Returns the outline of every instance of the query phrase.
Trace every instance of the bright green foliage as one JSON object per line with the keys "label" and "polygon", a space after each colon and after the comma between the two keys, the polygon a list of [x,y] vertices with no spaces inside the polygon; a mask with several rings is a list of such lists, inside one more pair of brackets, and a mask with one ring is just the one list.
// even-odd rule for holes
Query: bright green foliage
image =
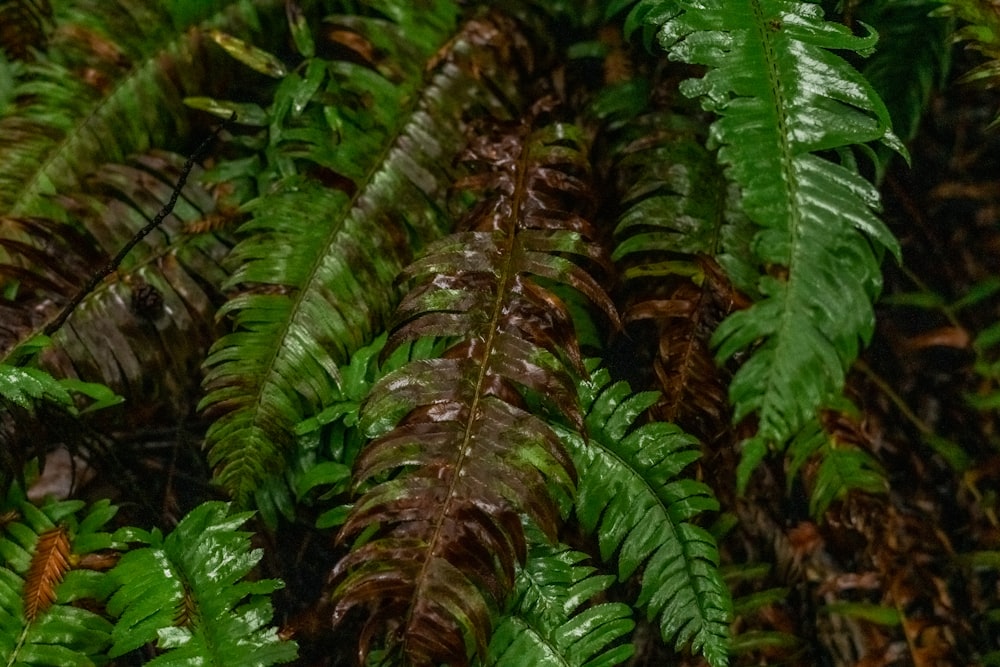
{"label": "bright green foliage", "polygon": [[[0,509],[0,620],[0,661],[8,665],[35,665],[42,667],[57,665],[78,665],[82,667],[106,663],[105,653],[111,641],[112,624],[103,617],[73,603],[84,599],[99,600],[103,597],[101,589],[104,575],[98,572],[68,569],[77,557],[94,551],[121,546],[111,535],[101,530],[117,510],[106,501],[95,504],[81,521],[74,516],[85,504],[81,501],[52,501],[37,507],[26,500],[20,488],[16,485],[11,487]],[[31,579],[29,574],[39,536],[62,526],[71,551],[66,563],[52,565],[51,577]],[[45,589],[53,590],[54,598],[50,606],[38,606],[32,621],[27,617],[26,598],[46,597]]]}
{"label": "bright green foliage", "polygon": [[614,579],[612,575],[596,574],[595,568],[581,564],[587,559],[586,555],[562,545],[553,547],[536,540],[530,548],[527,561],[517,576],[512,606],[496,627],[490,643],[488,664],[497,667],[519,667],[523,665],[563,667],[611,667],[627,660],[633,652],[633,645],[616,643],[634,627],[630,606],[617,602],[587,603],[604,593]]}
{"label": "bright green foliage", "polygon": [[[244,208],[253,217],[239,230],[243,240],[229,256],[238,268],[225,287],[242,290],[220,310],[234,320],[236,330],[215,343],[208,359],[202,408],[215,419],[205,441],[219,482],[243,505],[262,481],[281,469],[295,425],[327,406],[339,381],[337,368],[383,324],[398,296],[393,280],[411,255],[448,226],[443,214],[452,160],[463,143],[463,115],[496,103],[486,85],[438,53],[445,44],[452,51],[467,48],[462,26],[455,25],[457,7],[447,0],[420,5],[390,0],[373,4],[394,21],[358,16],[337,18],[392,61],[391,74],[376,61],[367,66],[351,62],[312,60],[281,82],[268,116],[270,124],[264,158],[267,167],[258,176],[267,191]],[[347,180],[352,185],[336,190],[297,173],[317,169]],[[451,66],[438,65],[429,79],[427,69],[437,61]]]}
{"label": "bright green foliage", "polygon": [[598,535],[602,560],[615,560],[621,580],[639,572],[641,587],[636,604],[658,620],[664,641],[672,641],[679,647],[690,642],[694,651],[703,654],[713,667],[726,665],[732,600],[718,570],[718,552],[713,536],[692,522],[699,513],[719,508],[708,486],[679,474],[699,457],[698,442],[673,425],[661,421],[634,427],[639,416],[657,400],[654,393],[633,394],[625,382],[612,383],[606,370],[595,370],[590,381],[580,383],[581,401],[587,410],[586,423],[589,441],[570,431],[561,432],[577,466],[579,476],[576,514],[583,529]]}
{"label": "bright green foliage", "polygon": [[758,434],[748,442],[739,479],[741,489],[769,445],[781,446],[815,417],[818,410],[842,389],[846,369],[857,355],[860,342],[869,340],[875,324],[871,304],[881,287],[879,266],[884,248],[899,254],[895,238],[873,212],[880,202],[877,190],[853,169],[851,160],[837,163],[815,153],[879,141],[903,150],[889,128],[888,111],[868,82],[832,49],[866,53],[875,46],[876,35],[854,37],[847,28],[824,20],[818,4],[765,0],[715,0],[706,3],[664,1],[642,2],[633,12],[659,27],[657,37],[672,59],[708,66],[705,76],[683,82],[680,90],[720,116],[710,130],[728,177],[742,188],[742,207],[749,218],[761,228],[751,246],[765,272],[757,285],[761,298],[751,309],[732,314],[713,336],[720,361],[749,348],[753,352],[731,382],[730,395],[737,421],[756,413]]}
{"label": "bright green foliage", "polygon": [[246,577],[262,556],[262,550],[250,548],[250,533],[237,530],[252,513],[231,513],[228,503],[206,502],[194,508],[166,538],[158,531],[133,531],[129,541],[142,541],[149,546],[128,551],[109,574],[111,594],[107,604],[108,613],[119,618],[112,634],[114,644],[108,655],[115,658],[154,640],[163,653],[147,664],[159,667],[197,664],[221,667],[256,665],[262,666],[288,662],[296,657],[296,645],[278,638],[276,629],[269,626],[272,610],[268,595],[282,586],[281,582],[269,579],[247,581]]}
{"label": "bright green foliage", "polygon": [[37,401],[49,401],[75,414],[77,410],[70,392],[74,391],[83,393],[98,401],[87,409],[96,409],[120,402],[121,397],[116,396],[104,386],[96,383],[87,383],[66,379],[58,380],[45,371],[36,368],[14,366],[0,363],[0,398],[30,410]]}

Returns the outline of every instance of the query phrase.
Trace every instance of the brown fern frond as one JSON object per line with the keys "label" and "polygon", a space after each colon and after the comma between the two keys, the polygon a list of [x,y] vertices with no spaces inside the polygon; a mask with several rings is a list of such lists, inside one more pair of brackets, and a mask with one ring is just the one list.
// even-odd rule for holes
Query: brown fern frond
{"label": "brown fern frond", "polygon": [[25,579],[23,594],[25,616],[29,622],[33,621],[50,607],[56,599],[55,589],[70,568],[70,544],[69,533],[65,527],[59,526],[41,533],[38,538]]}
{"label": "brown fern frond", "polygon": [[10,59],[29,60],[33,49],[43,50],[49,34],[53,26],[53,12],[49,0],[0,0],[0,47]]}
{"label": "brown fern frond", "polygon": [[520,515],[526,514],[553,538],[575,476],[572,463],[550,426],[526,409],[522,394],[529,391],[573,424],[582,422],[572,377],[583,368],[567,307],[545,286],[553,282],[566,283],[586,295],[613,320],[617,319],[611,302],[589,271],[609,264],[592,240],[586,147],[579,129],[558,123],[533,130],[529,120],[514,126],[498,127],[475,138],[462,160],[478,169],[458,185],[483,197],[455,234],[435,244],[404,273],[415,286],[401,303],[387,349],[421,336],[458,337],[442,358],[413,362],[384,378],[370,394],[363,417],[369,432],[379,436],[358,456],[355,484],[377,483],[355,505],[338,538],[343,542],[375,528],[372,538],[343,559],[333,571],[337,621],[357,606],[369,609],[360,652],[380,631],[388,633],[386,643],[415,665],[462,664],[473,653],[484,654],[492,614],[501,607],[512,585],[516,562],[523,562],[526,549]]}
{"label": "brown fern frond", "polygon": [[637,322],[650,322],[656,342],[652,367],[663,398],[652,410],[658,419],[675,422],[708,444],[729,427],[728,372],[717,367],[708,343],[720,322],[733,311],[746,305],[746,299],[734,287],[716,259],[726,246],[727,216],[727,187],[713,153],[703,147],[705,130],[693,114],[682,115],[671,111],[655,111],[637,120],[645,132],[631,140],[626,139],[616,153],[614,173],[621,195],[621,211],[615,233],[618,244],[614,255],[623,277],[624,320],[637,337],[642,331]]}
{"label": "brown fern frond", "polygon": [[717,367],[709,346],[711,335],[722,320],[745,301],[733,288],[716,263],[708,257],[698,256],[695,261],[701,272],[694,281],[686,279],[672,280],[673,286],[665,298],[652,297],[638,300],[625,311],[623,318],[626,323],[651,319],[656,325],[657,345],[653,369],[663,396],[651,410],[658,420],[676,423],[707,444],[713,442],[728,428],[729,410],[726,389],[728,377],[726,369]]}
{"label": "brown fern frond", "polygon": [[[54,345],[42,352],[42,366],[58,377],[73,377],[105,383],[134,404],[170,414],[185,414],[198,381],[197,368],[216,333],[215,310],[222,297],[218,287],[229,274],[221,265],[229,244],[213,233],[190,235],[184,231],[188,222],[213,214],[215,201],[210,192],[191,182],[183,188],[173,214],[136,246],[118,269],[98,285],[53,336]],[[14,298],[0,298],[0,359],[6,358],[17,345],[46,330],[89,279],[145,225],[154,218],[173,193],[184,159],[169,153],[152,153],[136,157],[130,164],[105,164],[89,181],[88,191],[59,197],[59,203],[79,224],[68,225],[36,217],[3,218],[0,222],[11,233],[0,237],[0,251],[11,259],[0,263],[0,283],[18,284]],[[148,382],[153,373],[160,381]]]}

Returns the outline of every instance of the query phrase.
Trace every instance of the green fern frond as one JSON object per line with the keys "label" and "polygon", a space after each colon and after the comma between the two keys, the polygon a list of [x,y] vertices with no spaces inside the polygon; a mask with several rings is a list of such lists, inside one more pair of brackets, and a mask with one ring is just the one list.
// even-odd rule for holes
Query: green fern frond
{"label": "green fern frond", "polygon": [[502,114],[504,103],[493,92],[507,89],[517,67],[505,45],[518,31],[512,21],[484,16],[454,27],[456,6],[445,0],[426,6],[388,0],[377,7],[395,20],[337,16],[336,21],[356,29],[354,43],[376,43],[384,59],[364,65],[335,61],[323,63],[324,83],[314,90],[313,111],[301,115],[319,122],[309,132],[275,130],[274,165],[288,159],[286,141],[324,136],[325,149],[309,149],[292,170],[318,168],[349,184],[340,189],[327,188],[304,176],[287,176],[273,190],[246,206],[254,217],[241,231],[245,236],[230,258],[240,266],[226,285],[243,290],[220,311],[234,319],[236,331],[216,342],[207,361],[206,396],[200,407],[215,419],[206,438],[217,480],[241,503],[246,503],[259,482],[279,469],[295,425],[326,407],[339,380],[337,366],[382,327],[399,295],[392,281],[418,248],[448,227],[443,215],[452,174],[452,159],[461,147],[468,120],[492,108]]}
{"label": "green fern frond", "polygon": [[636,421],[658,398],[654,392],[633,394],[625,382],[612,383],[606,369],[594,371],[590,380],[580,383],[581,400],[587,412],[586,424],[589,441],[566,428],[559,431],[580,471],[575,512],[583,529],[598,536],[602,560],[616,561],[621,580],[640,573],[640,592],[635,604],[646,609],[651,618],[657,618],[663,638],[679,647],[690,643],[693,650],[704,655],[713,667],[726,666],[732,602],[718,569],[719,555],[713,536],[692,522],[698,513],[719,508],[708,486],[689,478],[679,477],[683,469],[700,457],[697,441],[673,425],[657,421],[636,427]]}
{"label": "green fern frond", "polygon": [[853,36],[847,28],[824,20],[820,6],[804,2],[784,3],[768,0],[718,0],[707,4],[656,0],[641,3],[633,11],[658,26],[659,41],[673,59],[708,66],[705,76],[681,83],[683,94],[700,98],[704,107],[718,114],[710,135],[729,178],[742,188],[742,208],[759,229],[751,248],[766,271],[757,284],[761,299],[749,309],[731,315],[717,330],[713,340],[720,361],[748,349],[753,352],[734,377],[729,390],[737,421],[755,413],[758,423],[757,435],[747,443],[738,486],[744,489],[753,465],[771,445],[781,447],[843,388],[845,370],[874,331],[872,302],[882,286],[879,265],[885,248],[898,255],[898,243],[874,211],[879,205],[878,191],[847,164],[833,162],[816,153],[880,142],[900,151],[905,150],[890,129],[887,109],[867,81],[832,50],[866,53],[874,47],[877,35]]}
{"label": "green fern frond", "polygon": [[480,169],[458,183],[483,197],[457,233],[433,244],[403,273],[414,285],[398,308],[387,350],[418,337],[443,337],[454,342],[440,358],[412,362],[376,383],[366,403],[363,425],[375,439],[360,453],[355,470],[356,484],[375,483],[354,506],[338,538],[362,542],[334,568],[336,619],[342,619],[353,607],[366,607],[370,613],[363,637],[371,637],[400,618],[407,619],[385,642],[414,664],[463,663],[466,656],[485,654],[492,616],[502,606],[513,585],[515,565],[526,557],[520,514],[528,515],[551,540],[572,491],[573,466],[546,422],[527,410],[521,391],[543,398],[562,420],[580,423],[571,374],[580,361],[567,308],[545,285],[559,283],[573,287],[613,314],[609,299],[583,266],[604,264],[586,216],[588,205],[586,144],[579,128],[557,123],[533,131],[531,117],[513,127],[499,127],[474,138],[463,159]]}
{"label": "green fern frond", "polygon": [[263,666],[289,662],[296,657],[296,644],[281,639],[270,623],[272,611],[269,595],[284,584],[274,579],[247,580],[247,576],[262,557],[262,550],[251,548],[249,533],[237,529],[250,518],[251,513],[231,513],[228,503],[206,502],[196,507],[165,537],[157,530],[147,533],[131,530],[130,541],[149,545],[130,550],[108,574],[110,595],[106,605],[108,613],[117,618],[112,634],[113,645],[108,655],[114,659],[153,641],[162,652],[149,665],[165,666],[199,664],[216,667]]}
{"label": "green fern frond", "polygon": [[855,490],[876,494],[884,493],[889,489],[884,469],[875,458],[858,444],[859,436],[852,437],[845,429],[857,430],[846,417],[829,413],[824,421],[832,426],[828,429],[817,422],[808,423],[788,446],[789,465],[788,478],[789,487],[806,462],[813,460],[818,467],[806,480],[810,493],[810,513],[817,519],[821,518],[833,500],[841,499],[848,491]]}
{"label": "green fern frond", "polygon": [[[171,138],[186,136],[188,123],[182,101],[183,92],[200,90],[211,62],[202,30],[192,28],[200,23],[203,29],[224,26],[233,33],[246,34],[249,26],[258,22],[257,9],[252,3],[220,0],[200,3],[194,12],[183,3],[162,3],[145,0],[116,0],[112,2],[78,2],[57,17],[59,27],[44,60],[29,65],[29,76],[19,82],[17,91],[21,101],[15,113],[0,119],[0,132],[5,138],[0,150],[0,212],[11,215],[42,215],[59,218],[64,210],[45,197],[56,192],[83,187],[85,176],[99,163],[124,161],[128,155],[168,144]],[[177,11],[177,24],[171,10]]]}
{"label": "green fern frond", "polygon": [[[943,0],[935,15],[953,17],[961,20],[962,26],[952,35],[955,42],[968,42],[968,48],[979,51],[987,60],[963,75],[961,81],[966,82],[978,82],[988,86],[997,86],[1000,81],[1000,16],[994,4],[985,0]],[[993,122],[993,126],[1000,122],[1000,115]]]}
{"label": "green fern frond", "polygon": [[[893,0],[881,0],[859,5],[860,20],[874,27],[880,35],[879,48],[864,64],[861,71],[885,102],[893,122],[893,129],[903,142],[909,142],[917,136],[920,122],[927,108],[932,92],[943,87],[951,66],[951,47],[950,38],[954,22],[931,12],[942,5],[940,0],[916,0],[909,2],[897,2]],[[883,147],[879,147],[882,170],[891,153]]]}
{"label": "green fern frond", "polygon": [[[112,535],[101,530],[118,509],[106,501],[95,504],[82,519],[76,517],[85,504],[80,501],[53,501],[37,507],[28,502],[16,484],[9,491],[0,513],[16,517],[0,529],[0,659],[11,665],[73,665],[88,666],[106,663],[105,654],[111,640],[112,625],[108,620],[77,602],[103,600],[103,572],[76,568],[82,556],[99,550],[124,547]],[[57,544],[51,549],[39,546],[43,541]]]}
{"label": "green fern frond", "polygon": [[588,557],[563,545],[551,546],[532,539],[526,563],[517,576],[512,606],[499,622],[490,642],[488,664],[497,667],[517,667],[522,665],[570,667],[612,667],[623,663],[633,654],[634,646],[618,642],[634,628],[631,608],[626,604],[615,602],[592,602],[605,592],[614,579],[612,575],[596,574],[595,568],[582,564]]}

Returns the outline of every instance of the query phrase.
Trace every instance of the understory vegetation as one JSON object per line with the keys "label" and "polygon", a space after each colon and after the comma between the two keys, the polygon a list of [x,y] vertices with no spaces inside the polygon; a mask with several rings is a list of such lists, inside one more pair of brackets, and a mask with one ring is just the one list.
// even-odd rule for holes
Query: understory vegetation
{"label": "understory vegetation", "polygon": [[1000,139],[1000,11],[991,0],[549,0],[0,0],[0,660],[9,665],[459,665],[500,666],[1000,665]]}

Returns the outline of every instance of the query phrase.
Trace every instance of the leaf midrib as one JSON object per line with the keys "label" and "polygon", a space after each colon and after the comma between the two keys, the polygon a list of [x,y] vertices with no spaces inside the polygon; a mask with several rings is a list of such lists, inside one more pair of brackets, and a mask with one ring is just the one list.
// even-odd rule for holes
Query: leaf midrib
{"label": "leaf midrib", "polygon": [[[777,141],[782,179],[785,185],[785,209],[787,213],[787,233],[789,237],[789,253],[785,286],[781,296],[783,305],[779,324],[775,332],[775,354],[780,358],[784,341],[795,334],[794,330],[799,323],[794,314],[796,310],[790,302],[794,300],[798,275],[798,266],[801,252],[800,233],[803,222],[800,210],[796,204],[796,194],[799,189],[788,125],[788,101],[784,94],[780,69],[769,25],[765,18],[761,0],[750,0],[751,6],[768,75],[770,98],[775,112]],[[768,433],[770,423],[765,414],[778,408],[773,406],[768,398],[773,396],[777,385],[776,376],[772,365],[772,371],[767,374],[767,383],[763,394],[764,398],[760,409],[762,434],[766,437],[781,440],[791,434]]]}
{"label": "leaf midrib", "polygon": [[[263,434],[267,440],[271,441],[267,425],[268,419],[264,409],[264,403],[267,386],[274,385],[284,394],[280,373],[275,371],[275,366],[286,348],[285,341],[297,323],[302,312],[301,305],[306,296],[313,291],[319,269],[329,255],[351,214],[357,207],[357,202],[368,193],[378,173],[385,169],[388,157],[397,146],[406,129],[413,120],[414,112],[419,109],[425,96],[416,93],[426,88],[433,79],[434,69],[429,72],[426,66],[420,69],[423,73],[420,81],[400,97],[410,103],[397,115],[398,123],[386,134],[393,139],[385,142],[382,150],[361,181],[364,185],[356,189],[342,209],[344,213],[331,225],[324,241],[325,252],[317,253],[300,288],[296,290],[289,307],[289,316],[276,336],[272,338],[272,351],[264,368],[252,408],[253,414],[249,427]],[[249,461],[249,454],[240,458]],[[425,61],[430,63],[436,53]],[[241,482],[252,481],[252,473],[249,478]],[[228,468],[237,461],[230,461]]]}

